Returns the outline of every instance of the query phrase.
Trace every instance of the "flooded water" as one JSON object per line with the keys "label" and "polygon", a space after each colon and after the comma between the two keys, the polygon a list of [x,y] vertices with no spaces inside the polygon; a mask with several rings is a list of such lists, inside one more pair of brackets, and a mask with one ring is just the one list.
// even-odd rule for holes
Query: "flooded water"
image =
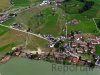
{"label": "flooded water", "polygon": [[96,68],[92,70],[89,70],[85,68],[86,69],[82,68],[81,71],[79,66],[77,69],[72,67],[73,66],[65,66],[57,64],[57,65],[53,63],[50,63],[45,61],[39,60],[40,61],[35,60],[31,60],[23,58],[14,58],[12,59],[6,63],[4,64],[0,64],[0,75],[100,75],[100,68]]}

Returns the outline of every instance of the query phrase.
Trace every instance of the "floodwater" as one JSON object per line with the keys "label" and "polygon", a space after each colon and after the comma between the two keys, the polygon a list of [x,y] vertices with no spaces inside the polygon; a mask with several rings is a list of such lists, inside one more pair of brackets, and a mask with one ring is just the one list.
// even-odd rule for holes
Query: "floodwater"
{"label": "floodwater", "polygon": [[14,58],[12,59],[6,63],[4,64],[0,64],[0,75],[100,75],[100,68],[96,68],[92,70],[87,68],[81,68],[80,70],[80,67],[76,68],[73,68],[73,66],[64,66],[59,64],[51,63],[45,61],[39,60],[40,61],[36,60],[32,60],[24,58]]}

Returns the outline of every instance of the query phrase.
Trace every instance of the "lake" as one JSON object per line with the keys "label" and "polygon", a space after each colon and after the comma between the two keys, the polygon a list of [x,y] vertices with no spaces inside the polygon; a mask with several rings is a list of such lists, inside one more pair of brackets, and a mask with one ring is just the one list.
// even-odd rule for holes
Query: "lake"
{"label": "lake", "polygon": [[[50,63],[45,61],[39,60],[40,61],[36,60],[32,60],[24,58],[14,58],[12,59],[6,63],[4,64],[0,64],[0,75],[100,75],[100,68],[96,68],[92,70],[86,70],[86,69],[84,70],[80,70],[80,67],[76,68],[78,69],[74,68],[74,70],[72,66],[67,66],[66,67],[62,65],[53,63]],[[55,68],[56,66],[56,70]],[[69,69],[67,68],[69,67]]]}

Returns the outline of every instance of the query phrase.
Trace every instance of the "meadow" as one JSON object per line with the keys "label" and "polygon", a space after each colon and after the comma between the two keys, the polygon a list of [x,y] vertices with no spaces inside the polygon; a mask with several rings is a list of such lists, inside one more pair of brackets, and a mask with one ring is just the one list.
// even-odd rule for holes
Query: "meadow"
{"label": "meadow", "polygon": [[[52,34],[53,36],[57,36],[61,34],[62,33],[62,29],[65,27],[64,24],[64,18],[62,16],[63,12],[59,9],[58,8],[54,14],[53,16],[53,10],[51,9],[55,7],[53,6],[46,6],[44,7],[40,7],[34,8],[30,10],[24,11],[18,14],[17,18],[16,16],[16,21],[19,23],[21,23],[27,27],[31,28],[34,33],[39,33],[48,34]],[[42,14],[42,16],[38,16],[41,12]]]}
{"label": "meadow", "polygon": [[29,0],[11,0],[11,4],[13,4],[15,6],[29,6],[31,4]]}
{"label": "meadow", "polygon": [[[66,19],[67,21],[75,19],[80,21],[80,23],[76,25],[70,25],[72,24],[68,25],[67,26],[68,33],[70,33],[72,31],[82,31],[84,33],[93,33],[93,34],[97,33],[98,35],[98,29],[97,31],[94,21],[93,23],[93,18],[99,18],[100,16],[100,1],[96,2],[98,1],[95,0],[95,4],[94,5],[91,9],[84,12],[80,14],[78,13],[74,13],[72,12],[74,11],[69,11],[73,13],[69,13],[68,13],[66,17]],[[69,8],[70,10],[74,8],[75,10],[79,8],[75,7],[72,7],[70,6]],[[78,3],[75,3],[80,7],[82,6]],[[73,2],[76,0],[72,0]]]}

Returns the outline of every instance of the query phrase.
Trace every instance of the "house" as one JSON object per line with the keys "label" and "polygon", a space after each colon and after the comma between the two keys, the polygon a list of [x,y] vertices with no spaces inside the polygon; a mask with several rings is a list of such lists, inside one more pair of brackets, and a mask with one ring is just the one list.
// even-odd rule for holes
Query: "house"
{"label": "house", "polygon": [[80,46],[85,47],[83,46],[87,46],[87,43],[86,42],[82,42],[81,41]]}
{"label": "house", "polygon": [[83,35],[81,34],[75,34],[74,37],[77,41],[83,38]]}
{"label": "house", "polygon": [[71,47],[77,47],[79,45],[75,42],[74,41],[71,45],[73,46]]}
{"label": "house", "polygon": [[77,64],[79,59],[77,57],[73,57],[73,61],[76,65]]}
{"label": "house", "polygon": [[81,21],[75,19],[71,21],[71,24],[79,24],[80,22]]}
{"label": "house", "polygon": [[91,53],[94,53],[96,51],[96,47],[94,46],[92,46]]}
{"label": "house", "polygon": [[96,39],[99,40],[100,40],[100,36],[96,36]]}
{"label": "house", "polygon": [[97,40],[91,40],[91,43],[95,45],[99,43],[98,42]]}
{"label": "house", "polygon": [[98,44],[100,44],[100,40],[98,40]]}
{"label": "house", "polygon": [[23,49],[23,46],[15,46],[17,47],[13,47],[12,50],[15,51],[19,51]]}
{"label": "house", "polygon": [[57,5],[61,5],[61,3],[65,0],[55,0],[56,4]]}
{"label": "house", "polygon": [[39,5],[41,6],[45,5],[50,4],[50,1],[49,0],[45,0]]}
{"label": "house", "polygon": [[96,63],[95,64],[95,65],[100,66],[100,56],[98,56],[97,59]]}
{"label": "house", "polygon": [[80,47],[80,48],[77,49],[77,53],[83,53],[84,51],[84,49]]}
{"label": "house", "polygon": [[96,36],[93,36],[89,39],[92,40],[96,40]]}
{"label": "house", "polygon": [[3,18],[2,15],[1,17],[0,15],[0,22]]}
{"label": "house", "polygon": [[86,47],[85,45],[84,50],[87,54],[88,49],[87,45]]}

